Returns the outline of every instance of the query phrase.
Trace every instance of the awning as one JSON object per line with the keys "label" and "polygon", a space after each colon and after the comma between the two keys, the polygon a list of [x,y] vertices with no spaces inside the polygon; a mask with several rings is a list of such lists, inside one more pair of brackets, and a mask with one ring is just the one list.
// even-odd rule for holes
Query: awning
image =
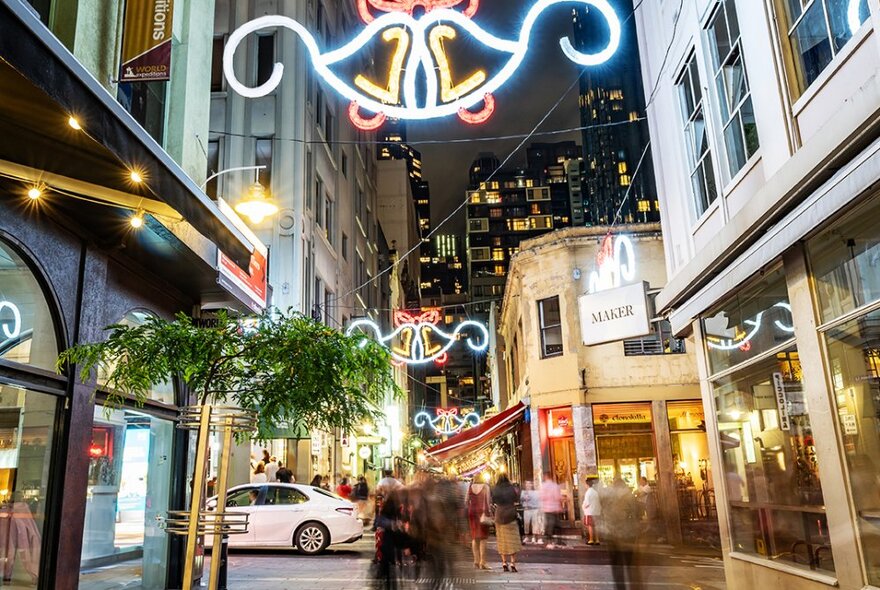
{"label": "awning", "polygon": [[465,430],[441,443],[426,450],[426,454],[431,458],[438,461],[445,461],[480,449],[516,427],[522,420],[527,407],[520,401],[515,405],[487,419],[477,426]]}

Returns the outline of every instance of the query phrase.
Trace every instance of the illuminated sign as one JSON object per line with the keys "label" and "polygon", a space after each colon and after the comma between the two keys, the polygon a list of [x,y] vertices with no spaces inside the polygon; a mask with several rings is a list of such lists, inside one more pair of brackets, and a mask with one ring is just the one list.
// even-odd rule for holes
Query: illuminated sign
{"label": "illuminated sign", "polygon": [[11,320],[0,319],[0,329],[2,329],[2,333],[8,340],[20,336],[22,324],[21,314],[18,307],[10,301],[0,301],[0,314],[2,314],[3,310],[7,309],[11,312],[12,318]]}
{"label": "illuminated sign", "polygon": [[554,409],[548,410],[547,415],[548,436],[552,438],[557,438],[569,436],[574,436],[573,425],[572,409],[570,408]]}
{"label": "illuminated sign", "polygon": [[[763,316],[765,312],[764,310],[756,315],[753,319],[744,320],[743,324],[748,327],[747,330],[735,335],[731,338],[723,338],[711,335],[707,335],[706,342],[709,348],[720,350],[733,350],[738,349],[744,351],[748,351],[751,346],[751,340],[756,336],[760,329]],[[776,328],[783,332],[790,334],[794,334],[794,327],[786,324],[777,319],[772,323]],[[785,302],[780,302],[772,306],[784,309],[791,313],[791,305]]]}
{"label": "illuminated sign", "polygon": [[[350,335],[356,330],[373,333],[378,341],[389,348],[393,360],[399,363],[417,365],[432,362],[443,364],[448,358],[447,351],[458,341],[463,338],[466,331],[473,330],[480,336],[476,339],[470,336],[464,338],[468,347],[475,352],[485,351],[488,345],[488,329],[477,321],[467,320],[456,325],[451,333],[444,331],[437,325],[441,318],[440,310],[428,310],[419,315],[413,315],[404,311],[394,311],[394,329],[389,335],[383,335],[378,324],[369,319],[360,319],[351,323],[345,334]],[[434,341],[434,335],[443,340],[442,344]]]}
{"label": "illuminated sign", "polygon": [[436,416],[432,418],[427,412],[423,411],[416,414],[414,421],[416,427],[423,428],[429,426],[438,434],[446,436],[458,433],[466,426],[477,426],[481,422],[478,414],[472,412],[459,417],[457,408],[436,408]]}
{"label": "illuminated sign", "polygon": [[[256,87],[245,86],[236,76],[233,63],[236,49],[248,35],[269,28],[287,28],[299,36],[308,53],[315,71],[326,83],[350,102],[349,117],[355,125],[363,129],[377,129],[387,117],[422,120],[457,115],[467,123],[480,123],[488,119],[495,107],[494,94],[513,76],[528,52],[531,33],[540,14],[551,6],[564,3],[580,4],[596,10],[607,21],[609,36],[606,46],[595,53],[583,53],[575,50],[570,40],[564,37],[559,40],[562,51],[568,59],[580,65],[589,66],[603,63],[613,55],[620,41],[621,26],[616,14],[607,0],[539,0],[531,6],[522,22],[518,38],[507,39],[491,34],[471,20],[478,8],[479,0],[467,0],[467,6],[460,12],[452,8],[465,0],[356,0],[358,14],[366,25],[349,42],[337,49],[322,51],[315,37],[300,23],[286,16],[270,15],[257,18],[236,29],[230,36],[223,55],[223,69],[229,85],[237,93],[249,98],[265,96],[277,88],[283,75],[284,65],[276,62],[267,81]],[[454,72],[445,45],[455,44],[483,46],[503,55],[503,64],[491,77],[481,68],[466,74]],[[389,67],[385,80],[374,81],[363,73],[347,74],[344,62],[358,53],[377,38],[392,49]],[[419,96],[418,88],[424,88],[424,96]],[[417,5],[420,9],[418,16],[414,16]]]}
{"label": "illuminated sign", "polygon": [[588,289],[589,293],[594,293],[603,290],[619,287],[628,282],[635,280],[635,257],[633,244],[629,237],[621,235],[614,238],[610,233],[604,237],[597,256],[597,270],[592,271],[589,276]]}

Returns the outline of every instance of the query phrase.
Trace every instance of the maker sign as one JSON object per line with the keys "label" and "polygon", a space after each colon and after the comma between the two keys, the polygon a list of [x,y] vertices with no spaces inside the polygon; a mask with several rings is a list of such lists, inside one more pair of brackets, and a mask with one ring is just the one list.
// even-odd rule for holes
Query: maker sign
{"label": "maker sign", "polygon": [[643,282],[637,283],[581,296],[579,300],[579,308],[582,338],[584,345],[592,345],[645,336],[651,333],[646,292],[647,284]]}

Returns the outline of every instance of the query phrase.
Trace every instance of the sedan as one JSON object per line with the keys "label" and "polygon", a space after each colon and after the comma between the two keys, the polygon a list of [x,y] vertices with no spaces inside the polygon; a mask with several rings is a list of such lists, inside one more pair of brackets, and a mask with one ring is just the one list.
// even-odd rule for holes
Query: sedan
{"label": "sedan", "polygon": [[[330,492],[313,486],[279,483],[237,485],[229,489],[226,503],[228,511],[249,514],[248,533],[229,535],[229,547],[294,547],[304,554],[313,555],[320,553],[332,544],[352,543],[363,537],[363,524],[357,518],[357,510],[355,505]],[[206,502],[208,510],[216,509],[217,498],[213,497]],[[212,537],[205,539],[210,546]]]}

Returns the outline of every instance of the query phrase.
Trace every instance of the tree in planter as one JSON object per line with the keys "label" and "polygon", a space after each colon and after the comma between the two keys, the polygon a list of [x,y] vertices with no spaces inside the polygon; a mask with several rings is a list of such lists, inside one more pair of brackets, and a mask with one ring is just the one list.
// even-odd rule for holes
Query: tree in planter
{"label": "tree in planter", "polygon": [[[59,372],[75,365],[83,382],[87,381],[94,369],[98,369],[104,380],[102,388],[107,391],[106,409],[113,410],[129,399],[142,406],[154,386],[177,376],[203,407],[232,405],[256,413],[256,439],[269,439],[279,425],[327,430],[337,428],[350,431],[364,421],[374,419],[388,391],[397,391],[390,368],[388,350],[359,336],[348,336],[302,315],[272,310],[245,320],[220,312],[213,321],[195,321],[181,313],[172,322],[150,316],[142,325],[109,325],[110,335],[104,342],[75,345],[61,353],[55,366]],[[206,418],[199,430],[191,519],[200,507],[204,476],[204,458],[209,433]],[[187,543],[187,560],[184,587],[190,587],[192,558],[196,541],[196,529],[191,520]],[[218,477],[218,501],[225,499],[225,473]]]}

